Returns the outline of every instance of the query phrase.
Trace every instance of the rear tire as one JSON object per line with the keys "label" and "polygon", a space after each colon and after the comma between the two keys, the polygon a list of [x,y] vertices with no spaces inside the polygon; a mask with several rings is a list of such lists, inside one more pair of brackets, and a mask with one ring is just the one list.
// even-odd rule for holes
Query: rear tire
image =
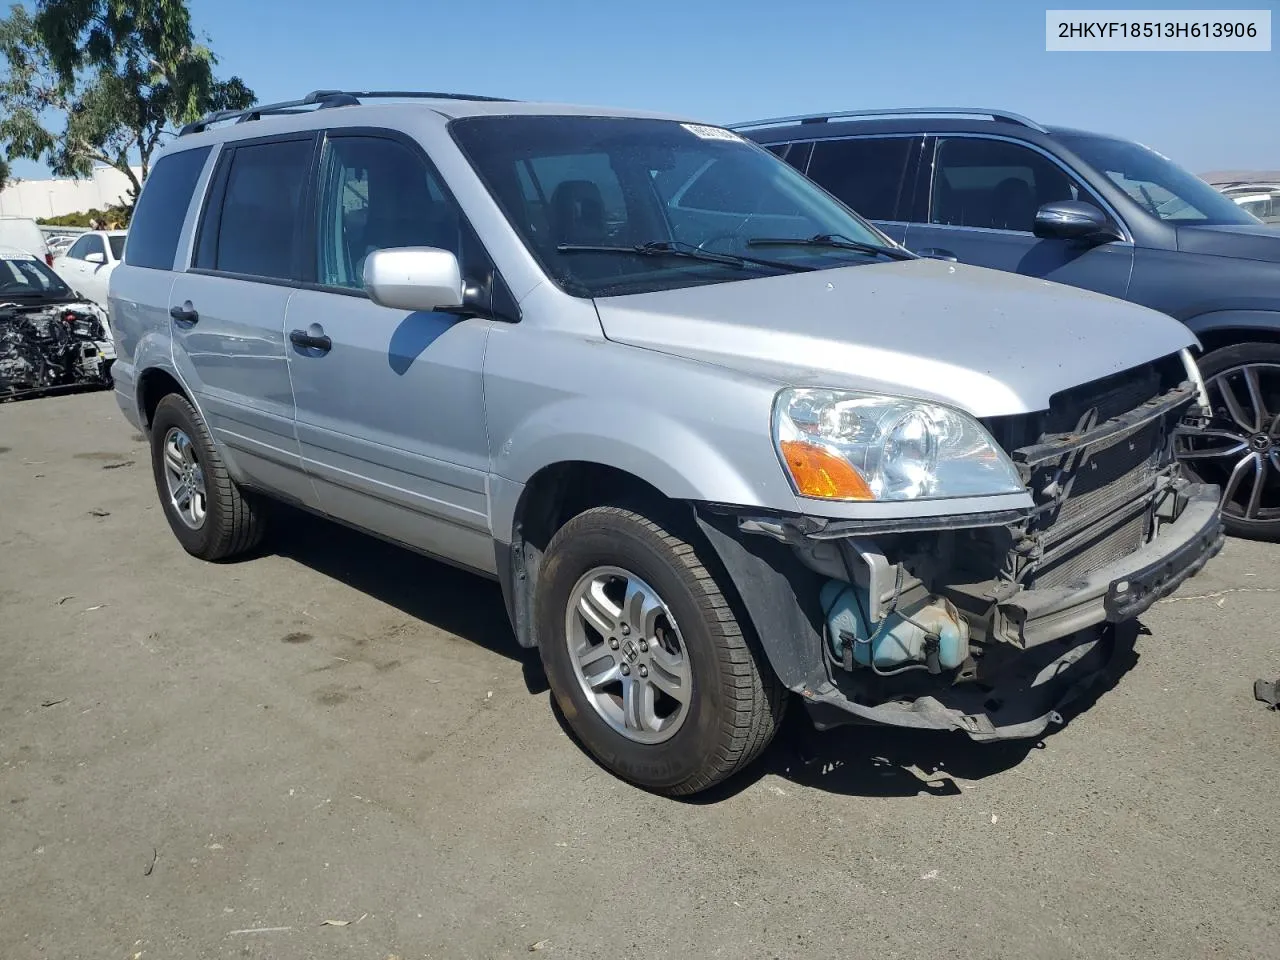
{"label": "rear tire", "polygon": [[1208,389],[1213,413],[1212,421],[1204,434],[1192,434],[1179,442],[1184,471],[1196,480],[1219,485],[1224,493],[1222,517],[1228,535],[1263,541],[1280,541],[1280,344],[1259,342],[1230,345],[1207,353],[1198,362]]}
{"label": "rear tire", "polygon": [[180,394],[172,393],[162,398],[157,407],[150,427],[154,478],[161,503],[173,533],[188,553],[205,560],[220,561],[248,552],[261,542],[265,526],[265,506],[262,500],[242,490],[229,475],[215,447],[208,428],[194,407]]}
{"label": "rear tire", "polygon": [[768,746],[783,716],[788,696],[765,660],[746,623],[741,623],[696,545],[672,532],[674,525],[622,506],[592,507],[569,521],[552,538],[541,565],[535,611],[539,648],[551,690],[567,723],[590,754],[612,773],[647,790],[670,795],[691,795],[717,784],[749,765]]}

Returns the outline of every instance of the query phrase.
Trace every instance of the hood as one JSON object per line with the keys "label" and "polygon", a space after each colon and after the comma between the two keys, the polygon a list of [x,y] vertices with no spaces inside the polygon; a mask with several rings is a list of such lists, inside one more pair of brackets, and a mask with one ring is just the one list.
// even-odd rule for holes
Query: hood
{"label": "hood", "polygon": [[1236,225],[1182,225],[1177,228],[1177,243],[1179,251],[1215,256],[1230,257],[1276,263],[1280,263],[1280,226],[1259,223]]}
{"label": "hood", "polygon": [[1188,330],[1170,317],[1120,300],[1019,275],[927,259],[810,272],[595,300],[605,336],[610,340],[724,366],[789,385],[837,387],[929,399],[958,407],[980,418],[1046,409],[1055,393],[1170,354],[1196,342]]}

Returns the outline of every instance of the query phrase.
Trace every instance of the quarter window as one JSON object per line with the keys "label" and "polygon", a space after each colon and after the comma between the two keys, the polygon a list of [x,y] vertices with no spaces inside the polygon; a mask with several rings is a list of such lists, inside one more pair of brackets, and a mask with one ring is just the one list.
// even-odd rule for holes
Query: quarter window
{"label": "quarter window", "polygon": [[209,243],[203,235],[197,266],[226,273],[283,280],[294,278],[294,256],[301,199],[308,172],[313,146],[310,138],[250,144],[236,147],[230,163],[225,192],[216,226],[216,239]]}
{"label": "quarter window", "polygon": [[1038,152],[1006,141],[980,138],[952,138],[941,140],[938,146],[931,194],[930,223],[958,226],[1032,232],[1036,211],[1044,204],[1061,200],[1091,199],[1077,182],[1054,163]]}
{"label": "quarter window", "polygon": [[132,266],[169,270],[173,269],[178,240],[194,190],[211,148],[203,147],[165,155],[156,164],[146,181],[131,220],[126,264]]}
{"label": "quarter window", "polygon": [[869,219],[887,221],[897,219],[912,145],[918,142],[916,138],[897,137],[893,138],[866,138],[820,141],[815,144],[807,175],[858,213]]}

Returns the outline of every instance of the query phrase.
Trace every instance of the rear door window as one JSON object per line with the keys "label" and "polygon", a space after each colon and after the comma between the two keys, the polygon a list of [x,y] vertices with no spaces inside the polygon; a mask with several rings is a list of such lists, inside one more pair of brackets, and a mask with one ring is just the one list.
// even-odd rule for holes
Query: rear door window
{"label": "rear door window", "polygon": [[862,216],[870,220],[890,221],[904,219],[900,213],[912,149],[920,140],[913,137],[885,137],[819,141],[815,144],[808,170],[808,176]]}
{"label": "rear door window", "polygon": [[136,206],[130,225],[127,265],[168,270],[173,269],[178,242],[191,198],[212,147],[202,147],[164,155],[150,172]]}
{"label": "rear door window", "polygon": [[126,235],[112,235],[108,238],[110,247],[112,259],[118,261],[122,259],[125,245]]}
{"label": "rear door window", "polygon": [[236,146],[228,167],[220,204],[215,199],[202,230],[197,266],[204,269],[250,277],[289,280],[296,276],[301,204],[313,152],[313,138],[260,142]]}

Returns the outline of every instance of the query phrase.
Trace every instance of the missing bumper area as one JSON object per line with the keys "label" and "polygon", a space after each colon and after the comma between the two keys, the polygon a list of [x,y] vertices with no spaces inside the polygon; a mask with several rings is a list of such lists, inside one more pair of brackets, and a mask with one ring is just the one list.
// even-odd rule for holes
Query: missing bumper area
{"label": "missing bumper area", "polygon": [[1194,574],[1221,549],[1223,535],[1216,487],[1187,482],[1178,472],[1171,439],[1197,394],[1176,356],[1057,394],[1046,412],[993,419],[984,424],[1017,466],[1032,504],[1024,509],[915,518],[843,520],[785,516],[743,516],[733,509],[700,511],[699,522],[732,578],[779,678],[807,701],[820,727],[855,721],[960,731],[981,740],[1035,737],[1061,716],[1061,709],[1097,681],[1142,612]]}

